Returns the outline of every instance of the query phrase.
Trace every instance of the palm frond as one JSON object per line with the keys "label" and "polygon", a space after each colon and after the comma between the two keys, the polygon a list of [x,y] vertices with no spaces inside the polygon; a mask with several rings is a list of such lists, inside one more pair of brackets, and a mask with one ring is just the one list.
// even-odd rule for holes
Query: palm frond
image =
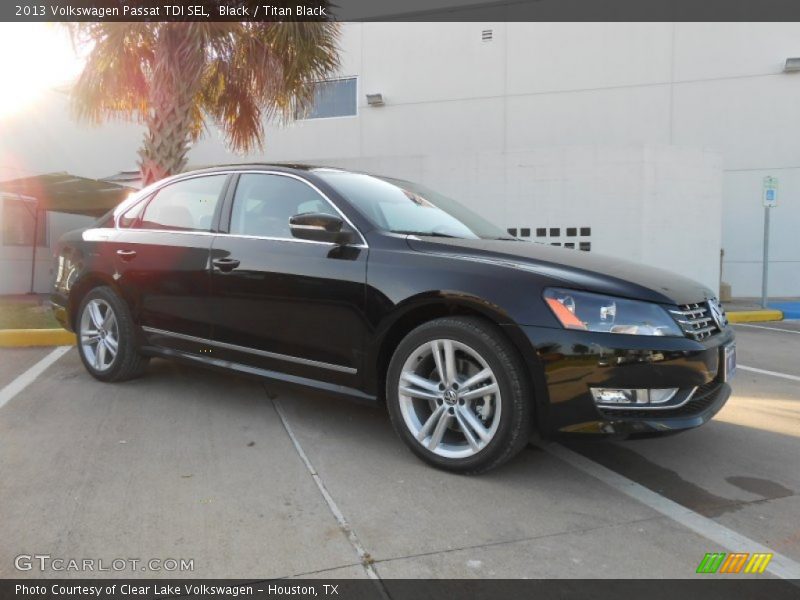
{"label": "palm frond", "polygon": [[89,49],[86,65],[73,90],[73,110],[79,118],[97,123],[110,118],[132,119],[147,123],[149,131],[140,155],[148,173],[166,173],[184,163],[189,146],[207,131],[208,121],[220,127],[230,148],[237,152],[250,152],[263,148],[265,121],[287,122],[310,105],[314,97],[314,83],[329,78],[339,67],[339,25],[331,22],[292,22],[274,23],[204,23],[90,23],[70,25],[73,44]]}
{"label": "palm frond", "polygon": [[108,118],[141,119],[148,106],[149,78],[153,56],[153,37],[149,29],[141,24],[115,23],[88,23],[72,29],[73,39],[77,44],[85,44],[87,39],[91,39],[94,44],[87,58],[87,62],[72,92],[73,110],[78,118],[97,124]]}

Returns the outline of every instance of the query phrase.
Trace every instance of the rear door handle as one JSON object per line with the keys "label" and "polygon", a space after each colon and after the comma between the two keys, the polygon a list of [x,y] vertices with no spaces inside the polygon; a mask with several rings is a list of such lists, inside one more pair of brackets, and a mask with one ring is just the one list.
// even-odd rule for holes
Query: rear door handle
{"label": "rear door handle", "polygon": [[229,272],[235,269],[240,265],[240,261],[236,259],[230,258],[219,258],[217,259],[213,259],[212,263],[214,267],[223,272]]}
{"label": "rear door handle", "polygon": [[122,260],[126,262],[131,260],[136,257],[137,253],[133,250],[127,250],[119,249],[116,253]]}

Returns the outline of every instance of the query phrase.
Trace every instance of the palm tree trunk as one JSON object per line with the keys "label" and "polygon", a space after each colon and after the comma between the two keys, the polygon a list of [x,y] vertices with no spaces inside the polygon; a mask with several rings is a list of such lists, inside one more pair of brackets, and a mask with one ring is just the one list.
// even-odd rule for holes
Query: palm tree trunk
{"label": "palm tree trunk", "polygon": [[150,90],[150,111],[146,118],[148,130],[144,137],[143,145],[139,152],[140,159],[139,163],[143,185],[148,185],[165,177],[179,173],[185,169],[192,138],[193,112],[195,94],[203,64],[201,58],[203,51],[202,40],[190,23],[174,23],[163,26],[161,43],[157,53]]}
{"label": "palm tree trunk", "polygon": [[145,135],[142,148],[139,150],[141,175],[143,184],[148,185],[165,177],[181,172],[186,166],[190,142],[192,98],[179,98],[169,90],[163,90],[154,85],[151,94],[151,111],[146,120],[148,131]]}

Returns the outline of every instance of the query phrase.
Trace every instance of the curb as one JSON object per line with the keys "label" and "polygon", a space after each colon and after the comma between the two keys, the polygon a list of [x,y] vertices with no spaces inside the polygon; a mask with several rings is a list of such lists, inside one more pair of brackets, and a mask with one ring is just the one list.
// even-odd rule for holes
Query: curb
{"label": "curb", "polygon": [[765,309],[763,310],[737,311],[728,311],[726,314],[729,322],[736,323],[758,322],[771,321],[778,321],[783,320],[783,312],[779,310],[771,310]]}
{"label": "curb", "polygon": [[782,311],[784,319],[800,319],[800,301],[775,301],[769,303],[769,308]]}
{"label": "curb", "polygon": [[76,341],[75,334],[63,329],[11,329],[7,330],[0,330],[0,347],[22,347],[75,345]]}

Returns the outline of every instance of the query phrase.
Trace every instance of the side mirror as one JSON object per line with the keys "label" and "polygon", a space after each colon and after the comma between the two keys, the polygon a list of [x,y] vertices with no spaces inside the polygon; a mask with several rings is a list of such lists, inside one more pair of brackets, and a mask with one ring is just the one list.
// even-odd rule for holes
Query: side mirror
{"label": "side mirror", "polygon": [[341,218],[324,213],[303,213],[292,216],[289,220],[290,229],[293,236],[300,239],[346,245],[352,243],[355,239],[355,234],[344,222]]}

